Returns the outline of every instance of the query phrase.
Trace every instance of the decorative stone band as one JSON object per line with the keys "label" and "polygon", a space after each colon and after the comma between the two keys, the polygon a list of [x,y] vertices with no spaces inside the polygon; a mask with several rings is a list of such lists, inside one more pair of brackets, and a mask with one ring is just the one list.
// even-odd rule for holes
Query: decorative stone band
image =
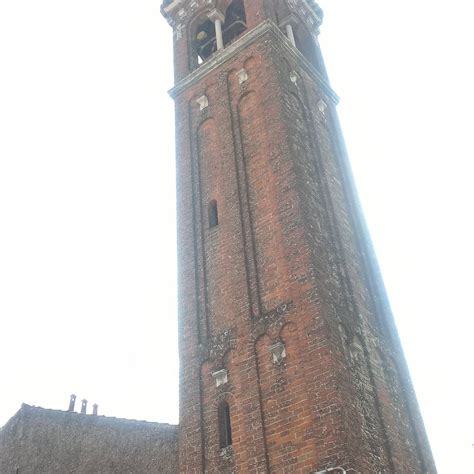
{"label": "decorative stone band", "polygon": [[213,70],[232,59],[250,44],[266,34],[273,34],[275,43],[285,50],[285,55],[297,58],[302,67],[316,82],[332,101],[335,105],[339,102],[339,98],[329,85],[327,81],[307,60],[298,50],[291,45],[278,26],[272,20],[266,20],[231,44],[224,49],[215,53],[213,57],[208,60],[175,85],[169,92],[171,97],[175,98],[192,85],[196,83],[206,76]]}
{"label": "decorative stone band", "polygon": [[208,8],[212,10],[222,10],[224,11],[229,2],[225,0],[172,0],[168,1],[164,1],[161,7],[162,14],[171,26],[178,20],[182,20],[189,17],[196,12]]}

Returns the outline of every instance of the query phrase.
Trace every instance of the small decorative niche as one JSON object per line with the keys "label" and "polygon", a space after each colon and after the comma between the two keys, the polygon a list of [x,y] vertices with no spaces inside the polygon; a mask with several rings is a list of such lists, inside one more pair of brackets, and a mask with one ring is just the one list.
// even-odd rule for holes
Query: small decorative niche
{"label": "small decorative niche", "polygon": [[206,109],[209,105],[209,101],[207,96],[206,95],[202,95],[204,96],[199,97],[196,101],[198,104],[201,111]]}
{"label": "small decorative niche", "polygon": [[226,369],[222,369],[211,374],[214,379],[216,384],[216,387],[222,386],[228,382],[228,373]]}
{"label": "small decorative niche", "polygon": [[282,342],[278,342],[278,343],[272,345],[269,349],[272,355],[273,363],[276,364],[280,364],[286,357],[286,350],[285,346]]}
{"label": "small decorative niche", "polygon": [[237,76],[239,81],[239,84],[241,84],[245,83],[248,79],[249,77],[247,72],[246,69],[243,68],[237,72]]}

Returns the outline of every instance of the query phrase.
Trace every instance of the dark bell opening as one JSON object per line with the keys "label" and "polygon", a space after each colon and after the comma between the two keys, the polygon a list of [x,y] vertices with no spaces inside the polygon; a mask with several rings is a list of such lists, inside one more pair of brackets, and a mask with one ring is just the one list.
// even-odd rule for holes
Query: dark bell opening
{"label": "dark bell opening", "polygon": [[225,21],[223,34],[224,38],[224,45],[228,44],[243,33],[246,29],[246,15],[243,0],[234,0],[228,8],[226,13],[226,17]]}
{"label": "dark bell opening", "polygon": [[215,28],[213,22],[208,20],[198,27],[194,40],[198,56],[201,60],[205,60],[211,56],[216,50],[216,45]]}
{"label": "dark bell opening", "polygon": [[[229,44],[242,34],[246,29],[246,14],[243,0],[234,0],[227,9],[225,20],[222,26],[223,41],[225,45]],[[192,40],[197,57],[197,64],[200,64],[212,56],[217,49],[217,44],[215,26],[212,20],[207,20],[198,27]]]}

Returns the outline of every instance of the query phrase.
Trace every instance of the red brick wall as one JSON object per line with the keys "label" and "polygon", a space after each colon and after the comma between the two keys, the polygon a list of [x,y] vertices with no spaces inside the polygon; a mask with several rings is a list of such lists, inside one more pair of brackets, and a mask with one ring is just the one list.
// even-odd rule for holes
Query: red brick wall
{"label": "red brick wall", "polygon": [[[310,472],[340,465],[362,472],[436,472],[391,315],[380,302],[385,298],[369,255],[370,245],[365,236],[337,125],[333,93],[270,23],[261,23],[261,18],[271,17],[271,1],[246,2],[248,23],[258,28],[200,67],[175,88],[177,133],[179,308],[181,371],[180,472]],[[230,404],[233,438],[232,447],[223,451],[219,447],[217,409],[223,399]],[[212,199],[218,202],[219,225],[209,230],[208,205]],[[279,364],[273,361],[270,347],[279,341],[285,345],[286,357]],[[227,369],[229,382],[217,388],[212,373]],[[187,47],[180,48],[177,40],[177,70],[187,61]],[[205,94],[210,104],[201,111],[196,100]],[[241,84],[237,73],[244,68],[249,78]]]}

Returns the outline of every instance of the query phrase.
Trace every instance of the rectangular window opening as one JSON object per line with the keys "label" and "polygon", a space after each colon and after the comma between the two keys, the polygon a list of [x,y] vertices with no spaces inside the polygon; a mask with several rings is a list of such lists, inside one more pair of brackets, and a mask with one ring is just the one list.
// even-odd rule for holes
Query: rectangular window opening
{"label": "rectangular window opening", "polygon": [[219,441],[220,449],[226,448],[232,445],[231,419],[230,418],[230,408],[228,403],[224,401],[219,406],[218,412],[219,434]]}
{"label": "rectangular window opening", "polygon": [[218,201],[214,200],[209,203],[208,211],[209,223],[209,228],[213,228],[219,225],[218,213],[217,202]]}

